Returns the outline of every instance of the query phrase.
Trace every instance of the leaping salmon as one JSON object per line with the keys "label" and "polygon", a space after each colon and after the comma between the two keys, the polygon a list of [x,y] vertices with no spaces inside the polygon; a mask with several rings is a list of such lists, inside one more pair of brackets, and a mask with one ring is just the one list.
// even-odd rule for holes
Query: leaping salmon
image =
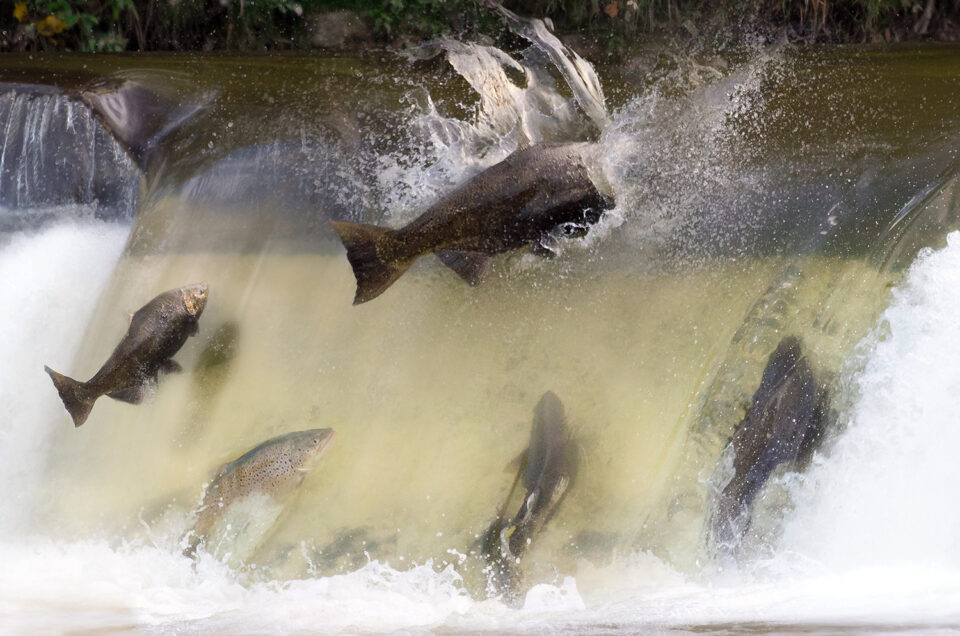
{"label": "leaping salmon", "polygon": [[81,426],[87,418],[97,398],[103,395],[137,405],[143,400],[146,383],[151,380],[155,381],[160,370],[168,373],[182,371],[180,365],[172,359],[189,337],[198,332],[198,320],[207,302],[207,285],[202,283],[171,290],[160,294],[132,315],[128,331],[99,371],[87,383],[78,381],[45,367],[76,427]]}
{"label": "leaping salmon", "polygon": [[366,302],[380,295],[404,273],[419,256],[432,252],[471,285],[478,285],[491,269],[491,255],[538,243],[559,226],[570,224],[573,232],[580,233],[600,219],[604,211],[614,206],[613,198],[600,193],[589,176],[583,157],[591,144],[573,144],[539,144],[516,151],[501,162],[489,168],[443,198],[406,226],[396,230],[376,226],[342,222],[332,223],[346,249],[357,283],[354,304]]}

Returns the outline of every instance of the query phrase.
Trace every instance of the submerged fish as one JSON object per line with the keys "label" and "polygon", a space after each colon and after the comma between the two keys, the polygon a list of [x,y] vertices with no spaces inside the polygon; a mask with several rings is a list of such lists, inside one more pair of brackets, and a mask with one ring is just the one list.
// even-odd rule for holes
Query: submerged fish
{"label": "submerged fish", "polygon": [[180,445],[188,438],[194,439],[202,433],[202,426],[207,421],[219,400],[220,394],[231,375],[237,353],[240,334],[239,324],[232,319],[222,323],[206,340],[206,344],[199,355],[193,369],[191,381],[192,388],[189,403],[189,414],[185,417],[179,434],[174,438]]}
{"label": "submerged fish", "polygon": [[[515,585],[517,577],[515,566],[535,537],[556,512],[576,476],[579,462],[579,451],[568,432],[563,405],[553,392],[548,391],[542,397],[535,409],[529,447],[513,462],[519,465],[517,477],[497,518],[486,532],[483,540],[482,553],[493,566],[493,583],[503,592],[510,592]],[[526,491],[518,511],[510,520],[503,516],[519,481]]]}
{"label": "submerged fish", "polygon": [[82,425],[88,416],[96,399],[103,395],[133,404],[139,404],[143,399],[146,382],[156,379],[159,371],[178,372],[183,369],[172,358],[183,345],[187,338],[198,332],[198,320],[205,306],[207,298],[207,284],[195,284],[162,293],[132,315],[128,331],[99,371],[88,382],[80,382],[56,372],[45,366],[45,371],[49,374],[76,426]]}
{"label": "submerged fish", "polygon": [[796,461],[804,464],[811,456],[822,436],[828,407],[828,392],[816,379],[802,352],[800,340],[794,336],[783,339],[769,358],[759,386],[753,397],[751,405],[728,445],[734,456],[734,475],[720,494],[714,532],[719,541],[727,544],[737,541],[749,524],[748,511],[752,502],[773,471],[782,463]]}
{"label": "submerged fish", "polygon": [[491,268],[491,255],[533,244],[545,239],[552,230],[565,224],[581,229],[597,222],[604,211],[613,207],[613,200],[599,192],[590,178],[583,159],[589,144],[540,144],[518,150],[501,162],[484,171],[438,202],[412,222],[398,230],[344,222],[332,222],[344,245],[357,282],[354,304],[368,301],[379,295],[407,270],[418,257],[433,251],[447,265],[472,285],[479,284]]}
{"label": "submerged fish", "polygon": [[[255,506],[261,504],[259,498],[277,508],[302,483],[307,474],[315,468],[321,456],[335,436],[333,429],[323,428],[289,433],[272,438],[255,447],[236,459],[223,465],[206,490],[192,530],[188,533],[189,539],[184,554],[191,557],[201,543],[207,539],[217,523],[228,516],[237,507],[252,500]],[[265,525],[270,525],[279,514],[278,510],[267,511],[268,520]]]}

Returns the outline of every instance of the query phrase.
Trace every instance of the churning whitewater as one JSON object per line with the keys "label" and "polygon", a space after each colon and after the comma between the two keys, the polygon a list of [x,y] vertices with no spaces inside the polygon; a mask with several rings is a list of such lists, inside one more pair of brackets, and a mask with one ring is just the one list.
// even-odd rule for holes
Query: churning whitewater
{"label": "churning whitewater", "polygon": [[17,233],[0,246],[0,322],[6,335],[0,343],[0,353],[5,361],[0,376],[0,407],[6,425],[0,431],[0,495],[7,504],[0,519],[0,536],[16,536],[23,532],[31,510],[40,503],[37,497],[50,441],[57,433],[56,419],[41,379],[25,370],[43,366],[45,360],[70,361],[110,275],[121,253],[130,226],[68,220],[38,231]]}
{"label": "churning whitewater", "polygon": [[[956,362],[960,347],[960,332],[955,328],[960,302],[955,291],[960,283],[960,232],[949,233],[945,249],[925,250],[920,254],[871,335],[864,340],[848,365],[850,378],[846,387],[850,406],[843,419],[843,431],[830,453],[820,458],[816,467],[793,487],[797,505],[778,546],[781,553],[802,555],[813,568],[828,573],[870,572],[874,585],[916,585],[919,581],[956,580],[960,575],[960,511],[949,503],[950,494],[960,487],[954,452],[960,442],[960,432],[955,419],[960,372]],[[918,579],[904,576],[904,568]]]}
{"label": "churning whitewater", "polygon": [[[957,382],[951,371],[960,343],[954,324],[960,305],[951,290],[960,287],[960,233],[954,232],[943,249],[920,254],[872,332],[859,345],[844,372],[843,427],[806,476],[787,475],[767,488],[788,490],[792,507],[766,554],[712,574],[684,575],[648,553],[623,554],[602,567],[583,567],[580,577],[593,591],[582,595],[574,578],[561,576],[555,583],[532,586],[518,609],[494,600],[471,600],[453,566],[439,567],[431,561],[399,570],[371,558],[355,572],[274,582],[258,580],[255,571],[234,570],[206,554],[195,564],[157,537],[117,542],[103,539],[73,540],[23,532],[15,517],[4,515],[0,613],[5,630],[39,633],[71,629],[99,630],[165,626],[191,633],[274,630],[309,633],[389,632],[406,627],[440,631],[540,631],[545,623],[570,632],[596,625],[659,628],[744,622],[779,624],[949,624],[957,618],[960,553],[955,535],[960,519],[942,497],[956,482],[952,441],[957,435],[952,416]],[[44,352],[21,348],[45,310],[35,299],[53,293],[73,318],[89,316],[93,304],[87,294],[68,294],[79,283],[103,285],[123,243],[123,228],[70,223],[16,238],[3,249],[4,295],[19,302],[2,317],[15,337],[6,341],[7,355],[36,357],[75,349],[83,321],[61,325],[64,336]],[[43,488],[32,475],[57,427],[8,429],[4,442],[3,497],[27,511]],[[50,400],[44,375],[29,380],[5,377],[7,416],[13,421],[47,419],[59,406]],[[59,246],[60,260],[44,268],[30,267],[38,255]],[[71,259],[86,263],[66,280],[58,274]],[[930,363],[946,370],[940,378],[929,378]]]}

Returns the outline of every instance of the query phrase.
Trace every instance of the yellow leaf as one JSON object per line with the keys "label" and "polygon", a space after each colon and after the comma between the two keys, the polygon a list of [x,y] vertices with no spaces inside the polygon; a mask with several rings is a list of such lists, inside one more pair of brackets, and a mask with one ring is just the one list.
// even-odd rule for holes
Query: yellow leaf
{"label": "yellow leaf", "polygon": [[42,35],[50,37],[63,31],[67,27],[66,23],[55,15],[50,15],[38,22],[36,24],[37,31]]}
{"label": "yellow leaf", "polygon": [[13,16],[17,21],[22,23],[27,19],[28,13],[27,6],[25,2],[19,2],[14,5]]}

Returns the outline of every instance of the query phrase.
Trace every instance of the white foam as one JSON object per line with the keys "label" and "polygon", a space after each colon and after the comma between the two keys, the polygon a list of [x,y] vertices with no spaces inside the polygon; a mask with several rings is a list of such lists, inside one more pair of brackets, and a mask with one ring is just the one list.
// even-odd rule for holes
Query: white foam
{"label": "white foam", "polygon": [[0,536],[23,523],[28,512],[29,492],[41,473],[47,438],[54,428],[69,426],[69,420],[43,367],[47,364],[59,370],[68,367],[103,288],[122,250],[129,227],[68,221],[35,233],[15,235],[0,251],[0,332],[5,334],[0,340],[0,422],[0,500],[4,501],[0,524]]}
{"label": "white foam", "polygon": [[586,607],[577,589],[576,582],[573,577],[564,577],[563,583],[559,586],[544,584],[534,585],[526,594],[523,607],[527,610],[538,611],[560,611],[585,610]]}
{"label": "white foam", "polygon": [[[582,139],[584,132],[584,123],[578,113],[575,100],[561,93],[549,73],[550,61],[536,57],[515,59],[496,47],[445,40],[436,43],[445,50],[449,63],[472,87],[478,100],[474,116],[466,120],[441,115],[431,95],[424,89],[413,90],[404,96],[404,101],[410,105],[411,129],[414,133],[413,146],[398,154],[384,156],[379,160],[377,173],[381,188],[386,194],[383,203],[391,223],[407,222],[434,201],[479,172],[501,161],[522,144],[550,141],[568,141]],[[602,95],[596,108],[602,109]],[[585,69],[590,65],[580,59]]]}
{"label": "white foam", "polygon": [[0,544],[0,558],[5,564],[0,576],[0,614],[9,617],[8,626],[20,629],[40,625],[47,629],[87,628],[100,630],[114,624],[192,626],[201,631],[209,629],[226,632],[263,633],[279,629],[284,632],[338,633],[344,631],[389,631],[405,627],[431,627],[467,610],[474,604],[460,588],[460,578],[451,567],[436,570],[430,562],[402,572],[375,561],[351,573],[331,577],[278,582],[242,583],[243,577],[207,555],[195,565],[189,558],[151,546],[123,545],[117,548],[100,541],[53,542],[33,539],[29,542]]}
{"label": "white foam", "polygon": [[960,447],[960,427],[957,416],[960,406],[960,329],[960,293],[960,234],[952,233],[944,250],[924,253],[911,268],[903,285],[894,292],[893,300],[873,334],[862,344],[862,358],[852,364],[859,367],[851,388],[857,395],[851,412],[843,415],[847,430],[827,458],[822,457],[797,491],[797,510],[787,525],[780,550],[801,555],[826,571],[847,572],[859,569],[902,567],[955,571],[960,578],[960,509],[951,498],[960,488],[957,452]]}

